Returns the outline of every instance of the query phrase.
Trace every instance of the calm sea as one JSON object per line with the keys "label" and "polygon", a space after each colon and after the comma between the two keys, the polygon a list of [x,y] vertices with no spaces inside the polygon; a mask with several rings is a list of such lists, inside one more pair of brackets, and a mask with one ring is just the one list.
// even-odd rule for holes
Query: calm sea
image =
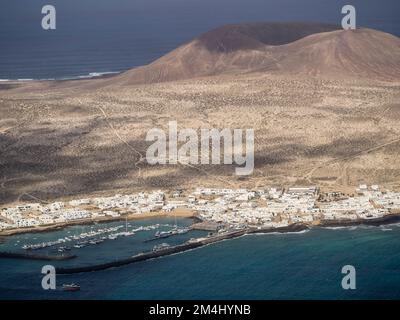
{"label": "calm sea", "polygon": [[[358,227],[338,229],[314,229],[303,233],[281,234],[253,235],[225,241],[187,252],[103,271],[57,277],[57,285],[75,282],[81,285],[81,292],[42,291],[40,271],[45,262],[0,259],[0,298],[7,299],[219,299],[400,299],[400,224],[381,227]],[[134,236],[108,240],[101,244],[72,250],[78,257],[67,262],[58,262],[54,265],[82,265],[110,261],[151,249],[153,245],[162,242],[173,244],[180,243],[190,238],[205,235],[201,232],[195,232],[150,243],[142,242],[154,234],[154,230],[139,232]],[[20,250],[24,243],[38,243],[76,234],[106,226],[124,225],[120,222],[105,225],[83,226],[70,227],[64,230],[48,233],[13,236],[0,246],[0,250]],[[342,275],[341,268],[345,265],[353,265],[356,269],[356,290],[343,290],[341,286]],[[160,219],[129,223],[129,228],[158,224],[173,224],[172,220]],[[179,226],[187,225],[191,222],[186,219],[179,219]],[[159,230],[168,230],[168,226],[161,226]]]}
{"label": "calm sea", "polygon": [[[341,8],[349,1],[290,0],[134,0],[1,0],[0,5],[0,79],[59,79],[91,76],[105,72],[118,72],[140,65],[147,64],[192,38],[215,27],[229,23],[260,21],[313,21],[335,23],[341,23]],[[398,0],[352,0],[351,3],[356,6],[358,25],[369,27],[400,35],[400,4]],[[46,4],[52,4],[56,7],[57,29],[52,31],[44,31],[41,27],[41,8]]]}

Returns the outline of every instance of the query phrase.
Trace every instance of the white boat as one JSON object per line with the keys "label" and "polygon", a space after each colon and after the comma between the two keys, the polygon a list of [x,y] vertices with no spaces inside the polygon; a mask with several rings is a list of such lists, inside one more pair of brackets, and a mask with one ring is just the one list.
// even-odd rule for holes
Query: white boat
{"label": "white boat", "polygon": [[153,252],[158,252],[156,251],[164,250],[170,247],[170,245],[166,243],[160,243],[162,244],[155,245],[153,248]]}

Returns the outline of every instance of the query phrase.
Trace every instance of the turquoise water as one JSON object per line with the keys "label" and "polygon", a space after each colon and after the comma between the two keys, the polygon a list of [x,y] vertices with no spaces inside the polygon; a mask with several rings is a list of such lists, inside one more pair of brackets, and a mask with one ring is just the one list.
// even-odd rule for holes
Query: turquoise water
{"label": "turquoise water", "polygon": [[[43,262],[5,259],[0,261],[0,298],[35,299],[396,299],[400,298],[400,226],[393,225],[382,227],[364,227],[337,229],[314,229],[304,233],[282,234],[252,235],[222,242],[187,252],[99,272],[61,276],[57,277],[57,285],[74,282],[81,285],[81,292],[45,291],[41,289],[41,276],[40,272]],[[75,250],[79,258],[66,262],[57,262],[57,265],[83,265],[98,262],[108,261],[152,248],[155,243],[142,243],[155,232],[150,230],[127,238],[121,238],[91,247]],[[84,228],[97,228],[98,226],[74,227],[52,233],[14,236],[1,246],[1,250],[17,248],[24,242],[24,238],[35,239],[39,242],[43,239],[54,239],[60,236],[77,232]],[[348,264],[353,265],[357,272],[357,289],[348,291],[341,289],[341,268]],[[205,233],[196,232],[162,241],[175,244]],[[137,226],[158,223],[173,223],[173,221],[161,219],[131,223]],[[190,224],[190,220],[184,219],[179,221],[180,225]]]}

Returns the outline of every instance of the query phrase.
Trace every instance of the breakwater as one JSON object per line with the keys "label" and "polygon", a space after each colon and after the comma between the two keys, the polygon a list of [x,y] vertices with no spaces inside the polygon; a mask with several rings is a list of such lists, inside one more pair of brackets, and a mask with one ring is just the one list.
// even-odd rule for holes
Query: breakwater
{"label": "breakwater", "polygon": [[320,226],[323,227],[340,227],[351,226],[366,225],[377,226],[396,223],[400,221],[400,215],[398,214],[390,214],[384,216],[380,218],[369,219],[355,220],[346,220],[342,219],[338,220],[322,220]]}
{"label": "breakwater", "polygon": [[170,255],[187,251],[224,240],[236,238],[246,234],[278,232],[282,233],[291,232],[296,232],[308,229],[307,225],[301,224],[294,224],[286,227],[276,228],[251,228],[232,230],[226,232],[218,233],[215,235],[209,237],[190,240],[183,244],[164,248],[156,251],[152,251],[138,254],[129,258],[114,261],[106,263],[88,266],[72,268],[56,268],[57,274],[69,274],[89,272],[105,270],[111,268],[118,267],[133,263]]}
{"label": "breakwater", "polygon": [[35,260],[59,261],[68,260],[75,258],[76,258],[76,255],[47,255],[33,254],[14,252],[0,252],[0,258],[20,259]]}

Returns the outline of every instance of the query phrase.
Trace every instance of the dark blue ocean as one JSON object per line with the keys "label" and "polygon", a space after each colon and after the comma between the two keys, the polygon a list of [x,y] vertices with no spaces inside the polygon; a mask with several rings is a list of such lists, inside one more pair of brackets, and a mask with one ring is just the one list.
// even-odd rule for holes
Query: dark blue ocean
{"label": "dark blue ocean", "polygon": [[[148,63],[154,60],[194,37],[215,27],[230,23],[258,21],[313,21],[340,24],[342,7],[350,1],[346,0],[203,0],[16,0],[0,0],[0,79],[58,79],[84,77],[103,72],[117,72]],[[356,7],[358,26],[369,27],[400,35],[400,2],[396,0],[352,0],[350,3]],[[56,30],[46,31],[41,28],[41,7],[47,4],[55,5],[56,11]]]}
{"label": "dark blue ocean", "polygon": [[[57,277],[57,291],[44,291],[41,286],[41,267],[48,262],[6,259],[0,260],[0,299],[184,299],[400,299],[400,224],[382,227],[368,227],[364,226],[338,229],[315,229],[300,233],[253,235],[225,241],[187,252],[103,271]],[[102,244],[71,250],[78,258],[65,262],[58,262],[53,265],[79,266],[110,261],[151,249],[154,244],[164,242],[176,244],[205,233],[198,231],[150,243],[142,242],[153,235],[155,231],[143,231],[131,236],[106,241]],[[88,226],[75,226],[56,232],[13,236],[0,246],[0,250],[22,251],[21,246],[25,243],[37,243],[104,227],[105,224]],[[341,286],[341,268],[345,265],[353,265],[356,269],[356,290],[343,290]],[[174,224],[170,218],[129,223],[129,228],[158,224]],[[59,288],[64,282],[81,284],[81,292],[64,292]],[[191,224],[190,219],[179,219],[179,226]],[[123,225],[123,222],[113,222],[106,225]],[[160,226],[160,230],[167,230],[167,226]]]}

